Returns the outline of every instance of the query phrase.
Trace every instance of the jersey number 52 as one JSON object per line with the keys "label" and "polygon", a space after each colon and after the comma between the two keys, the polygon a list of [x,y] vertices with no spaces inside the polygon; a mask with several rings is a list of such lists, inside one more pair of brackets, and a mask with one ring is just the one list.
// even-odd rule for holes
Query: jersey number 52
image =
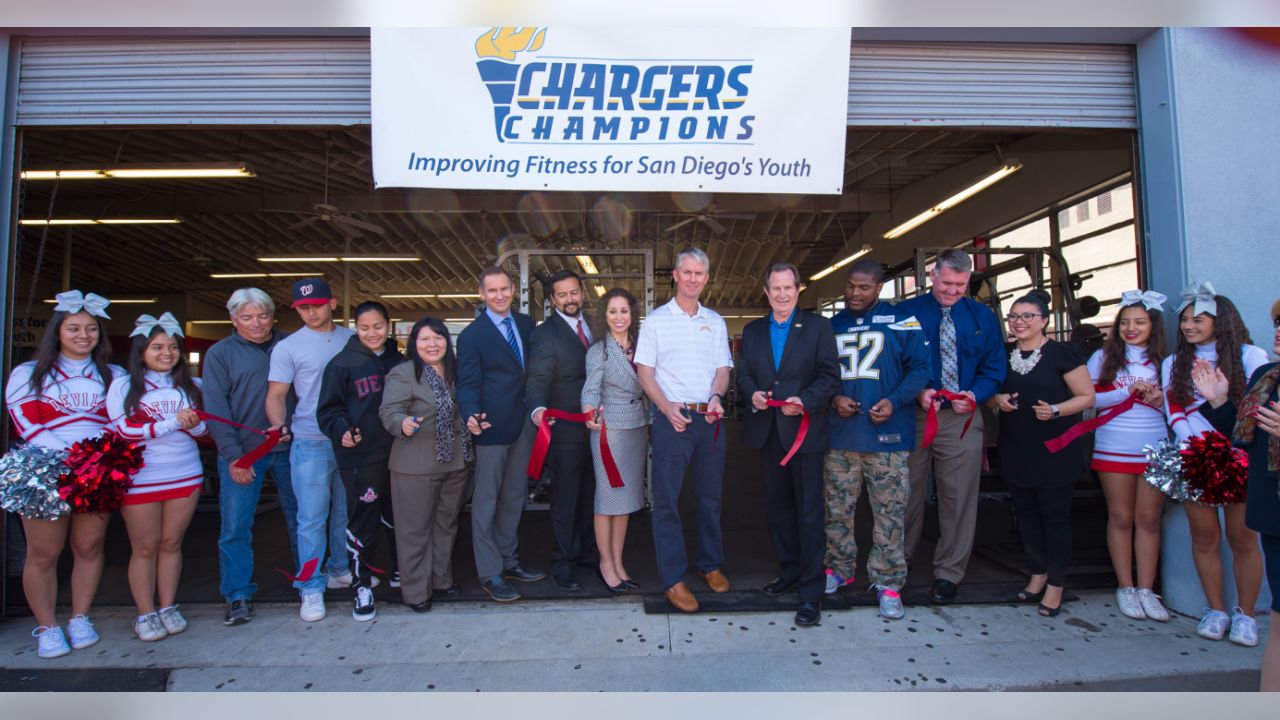
{"label": "jersey number 52", "polygon": [[884,334],[878,331],[844,333],[836,335],[837,352],[840,358],[842,380],[879,379],[881,373],[874,367],[884,347]]}

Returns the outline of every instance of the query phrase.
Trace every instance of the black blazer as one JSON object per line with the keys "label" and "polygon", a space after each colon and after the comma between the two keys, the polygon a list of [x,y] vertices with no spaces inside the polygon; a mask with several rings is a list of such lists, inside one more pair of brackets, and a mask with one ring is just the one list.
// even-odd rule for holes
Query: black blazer
{"label": "black blazer", "polygon": [[[553,311],[550,317],[534,328],[530,335],[530,347],[526,388],[527,405],[530,413],[538,407],[552,408],[576,413],[581,411],[581,395],[586,373],[585,366],[586,349],[575,331],[558,313]],[[583,423],[559,422],[552,427],[552,441],[557,442],[587,442],[587,432]],[[588,321],[584,314],[583,321]]]}
{"label": "black blazer", "polygon": [[810,429],[800,452],[824,451],[828,447],[827,414],[830,401],[841,385],[834,334],[829,319],[797,308],[787,339],[779,367],[775,372],[769,328],[769,315],[753,321],[744,328],[737,372],[739,394],[745,410],[742,439],[747,446],[763,449],[775,424],[784,447],[789,447],[797,433],[802,416],[785,416],[778,407],[756,412],[750,398],[757,390],[772,391],[773,399],[782,400],[794,396],[800,397],[810,416]]}
{"label": "black blazer", "polygon": [[[457,400],[464,424],[471,415],[484,412],[492,427],[474,438],[477,445],[506,445],[517,441],[529,416],[525,404],[525,368],[519,363],[511,346],[486,313],[482,313],[459,334],[457,341]],[[511,314],[520,340],[527,367],[530,346],[529,336],[534,324],[529,316],[512,310]]]}

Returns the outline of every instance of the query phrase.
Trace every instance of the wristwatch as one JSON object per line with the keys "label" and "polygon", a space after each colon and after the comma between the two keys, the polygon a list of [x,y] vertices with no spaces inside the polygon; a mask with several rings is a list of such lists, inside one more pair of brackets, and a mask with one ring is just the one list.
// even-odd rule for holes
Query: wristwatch
{"label": "wristwatch", "polygon": [[1051,404],[1050,407],[1052,413],[1051,417],[1056,419],[1060,417],[1060,410],[1057,404]]}

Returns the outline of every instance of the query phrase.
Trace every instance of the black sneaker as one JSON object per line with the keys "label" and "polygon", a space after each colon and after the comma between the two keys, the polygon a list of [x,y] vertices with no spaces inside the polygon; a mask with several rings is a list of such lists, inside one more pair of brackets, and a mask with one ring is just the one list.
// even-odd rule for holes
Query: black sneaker
{"label": "black sneaker", "polygon": [[401,587],[401,581],[400,572],[397,570],[392,572],[389,581],[389,587],[394,589]]}
{"label": "black sneaker", "polygon": [[253,604],[251,600],[243,599],[240,599],[229,602],[224,618],[224,625],[229,626],[240,625],[250,622],[254,616]]}
{"label": "black sneaker", "polygon": [[360,622],[372,620],[376,617],[376,608],[373,594],[371,589],[363,585],[356,588],[353,604],[352,616],[355,621]]}
{"label": "black sneaker", "polygon": [[532,582],[541,580],[546,577],[546,573],[541,571],[527,569],[519,565],[514,566],[504,570],[502,575],[504,579],[515,580],[522,582]]}

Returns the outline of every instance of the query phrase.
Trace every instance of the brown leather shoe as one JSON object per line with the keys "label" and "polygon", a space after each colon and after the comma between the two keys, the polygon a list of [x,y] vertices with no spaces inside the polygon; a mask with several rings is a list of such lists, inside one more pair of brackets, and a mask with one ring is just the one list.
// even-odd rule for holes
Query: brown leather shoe
{"label": "brown leather shoe", "polygon": [[665,595],[671,605],[682,612],[688,613],[692,613],[697,611],[699,607],[698,601],[690,591],[684,582],[679,582],[665,591]]}
{"label": "brown leather shoe", "polygon": [[716,569],[709,572],[703,573],[699,573],[711,590],[717,593],[723,593],[728,592],[730,588],[730,584],[727,578],[720,569]]}

